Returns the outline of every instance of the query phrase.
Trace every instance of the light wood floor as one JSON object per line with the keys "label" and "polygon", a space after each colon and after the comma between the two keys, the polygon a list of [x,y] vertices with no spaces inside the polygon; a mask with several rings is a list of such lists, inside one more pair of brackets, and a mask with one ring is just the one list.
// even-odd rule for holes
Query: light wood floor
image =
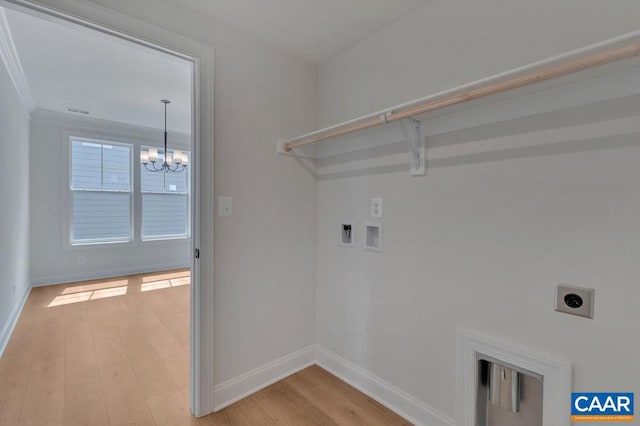
{"label": "light wood floor", "polygon": [[302,425],[392,425],[408,423],[365,395],[316,366],[301,371],[215,414],[199,419],[192,418],[188,409],[189,369],[189,270],[179,270],[70,284],[33,288],[0,364],[0,425]]}

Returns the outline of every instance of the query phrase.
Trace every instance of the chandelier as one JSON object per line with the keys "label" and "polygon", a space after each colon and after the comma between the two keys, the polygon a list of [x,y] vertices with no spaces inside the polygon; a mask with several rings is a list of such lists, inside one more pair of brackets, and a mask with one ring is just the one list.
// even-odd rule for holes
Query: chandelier
{"label": "chandelier", "polygon": [[159,153],[157,148],[150,148],[147,150],[141,150],[140,155],[140,162],[144,165],[145,169],[151,172],[183,172],[187,167],[189,162],[187,154],[177,150],[173,150],[173,154],[169,154],[167,147],[167,105],[172,101],[164,99],[160,100],[164,105],[164,147],[162,164],[158,167],[156,164],[159,158]]}

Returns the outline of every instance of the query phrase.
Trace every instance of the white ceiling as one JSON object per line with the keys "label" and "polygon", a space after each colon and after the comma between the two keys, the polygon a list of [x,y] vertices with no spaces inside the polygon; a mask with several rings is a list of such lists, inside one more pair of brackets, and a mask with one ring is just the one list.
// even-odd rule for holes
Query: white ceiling
{"label": "white ceiling", "polygon": [[[9,9],[4,9],[16,49],[33,99],[34,107],[62,112],[72,109],[88,111],[90,117],[156,128],[163,127],[162,98],[171,99],[168,111],[168,129],[188,133],[191,126],[191,64],[175,57],[75,25],[41,18]],[[319,63],[341,52],[432,0],[172,0],[195,11],[304,58]]]}
{"label": "white ceiling", "polygon": [[214,0],[172,0],[196,12],[217,20],[235,29],[250,33],[272,44],[316,63],[321,63],[354,45],[433,0]]}
{"label": "white ceiling", "polygon": [[164,125],[162,98],[170,99],[172,103],[168,107],[168,130],[190,133],[191,111],[191,64],[178,58],[81,27],[47,20],[5,8],[10,31],[29,86],[35,107],[67,113],[67,108],[90,111],[90,117],[161,129]]}

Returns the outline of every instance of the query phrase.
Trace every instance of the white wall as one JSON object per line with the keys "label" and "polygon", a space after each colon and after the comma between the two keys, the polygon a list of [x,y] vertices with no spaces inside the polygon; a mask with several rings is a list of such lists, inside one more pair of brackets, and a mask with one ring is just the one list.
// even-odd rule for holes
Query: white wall
{"label": "white wall", "polygon": [[[34,285],[68,282],[191,266],[191,244],[189,239],[140,242],[141,206],[141,196],[134,197],[134,241],[126,243],[71,246],[69,226],[70,203],[68,182],[69,170],[69,136],[121,141],[135,146],[148,145],[159,146],[162,142],[162,130],[140,127],[37,109],[31,114],[30,135],[31,239],[31,280]],[[190,135],[171,133],[170,137],[171,147],[189,149]],[[134,169],[134,177],[139,180],[139,172],[136,161]],[[134,148],[134,162],[137,157]],[[79,258],[83,258],[83,263],[79,263]]]}
{"label": "white wall", "polygon": [[2,60],[0,60],[0,132],[0,191],[2,198],[0,205],[0,269],[2,273],[0,281],[0,354],[2,353],[17,315],[30,288],[29,265],[29,113],[23,105]]}
{"label": "white wall", "polygon": [[[188,11],[169,1],[133,0],[96,0],[99,4],[215,47],[215,191],[217,195],[233,196],[233,217],[209,218],[215,221],[215,381],[221,383],[314,343],[315,339],[315,316],[316,185],[314,177],[300,164],[275,154],[274,140],[311,130],[315,127],[317,70],[314,65],[282,53],[246,35]],[[65,1],[47,0],[42,3],[67,8]]]}
{"label": "white wall", "polygon": [[[640,297],[636,265],[640,252],[637,217],[640,212],[640,128],[638,124],[638,96],[428,137],[429,160],[427,177],[409,178],[407,148],[402,144],[320,160],[318,191],[317,340],[320,345],[409,394],[448,417],[454,417],[456,329],[467,328],[573,364],[575,391],[640,391],[636,324],[640,319],[634,300]],[[462,2],[436,1],[322,65],[319,72],[319,123],[324,126],[497,73],[636,29],[640,4],[629,2],[566,1],[548,2]],[[596,288],[595,319],[589,320],[553,312],[554,284],[560,282]],[[369,220],[369,198],[384,198],[384,253],[362,251],[363,224]],[[427,120],[425,127],[442,125],[442,120],[459,124],[484,112],[482,106]],[[348,220],[356,226],[356,248],[338,247],[338,226]],[[321,156],[335,149],[330,142],[318,148]],[[374,131],[363,138],[380,143]]]}
{"label": "white wall", "polygon": [[640,12],[640,3],[633,0],[623,0],[605,3],[599,0],[517,0],[513,1],[495,0],[434,0],[408,17],[371,36],[354,47],[321,64],[319,72],[319,90],[318,123],[321,127],[349,119],[483,78],[638,29],[637,17]]}

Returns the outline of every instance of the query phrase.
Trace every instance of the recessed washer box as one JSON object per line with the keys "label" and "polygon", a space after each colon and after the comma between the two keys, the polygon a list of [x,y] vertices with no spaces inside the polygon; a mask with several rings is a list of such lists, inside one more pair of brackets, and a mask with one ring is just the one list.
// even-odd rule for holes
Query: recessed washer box
{"label": "recessed washer box", "polygon": [[378,223],[370,223],[365,225],[365,250],[371,251],[382,252],[382,224]]}
{"label": "recessed washer box", "polygon": [[555,306],[556,311],[584,317],[592,319],[594,314],[594,304],[595,290],[590,288],[581,287],[560,283],[556,285]]}

